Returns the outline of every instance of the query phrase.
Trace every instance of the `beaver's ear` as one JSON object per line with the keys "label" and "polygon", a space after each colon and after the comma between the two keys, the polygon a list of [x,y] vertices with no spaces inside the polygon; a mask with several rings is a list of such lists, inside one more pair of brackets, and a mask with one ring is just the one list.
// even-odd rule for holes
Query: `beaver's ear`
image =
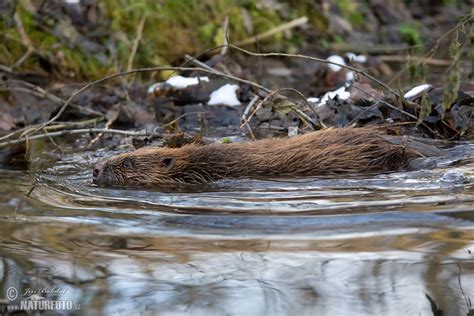
{"label": "beaver's ear", "polygon": [[162,163],[163,167],[167,170],[171,169],[175,164],[176,159],[173,157],[166,157],[162,159]]}

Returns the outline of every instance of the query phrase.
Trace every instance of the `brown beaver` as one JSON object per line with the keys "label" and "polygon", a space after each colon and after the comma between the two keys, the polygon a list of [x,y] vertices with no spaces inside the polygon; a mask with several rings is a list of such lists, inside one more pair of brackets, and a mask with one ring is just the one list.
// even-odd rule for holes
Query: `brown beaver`
{"label": "brown beaver", "polygon": [[192,144],[179,148],[144,148],[112,157],[97,165],[93,172],[93,182],[100,184],[125,185],[148,185],[146,186],[183,183],[203,183],[226,178],[269,176],[322,176],[342,174],[381,172],[399,170],[407,167],[409,160],[418,157],[435,155],[440,152],[432,146],[413,141],[403,137],[389,136],[373,128],[337,128],[313,132],[291,138],[274,138],[246,143],[216,144],[201,146]]}

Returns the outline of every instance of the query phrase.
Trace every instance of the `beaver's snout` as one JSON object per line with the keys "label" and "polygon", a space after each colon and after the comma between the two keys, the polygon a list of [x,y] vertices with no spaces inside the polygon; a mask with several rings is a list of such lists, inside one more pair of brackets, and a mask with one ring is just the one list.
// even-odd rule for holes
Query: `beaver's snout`
{"label": "beaver's snout", "polygon": [[107,178],[104,174],[103,163],[99,163],[94,167],[93,172],[93,183],[101,183],[106,182]]}

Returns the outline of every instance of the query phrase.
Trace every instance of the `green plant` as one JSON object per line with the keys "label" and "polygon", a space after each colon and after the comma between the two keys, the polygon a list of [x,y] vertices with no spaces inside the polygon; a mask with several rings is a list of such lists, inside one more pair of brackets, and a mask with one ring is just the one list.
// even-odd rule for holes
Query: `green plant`
{"label": "green plant", "polygon": [[399,26],[399,31],[404,41],[411,45],[421,45],[423,42],[422,36],[419,30],[420,26],[418,24],[414,23],[404,23],[400,25]]}
{"label": "green plant", "polygon": [[354,26],[359,27],[361,27],[365,25],[365,19],[363,15],[360,10],[359,5],[360,5],[357,1],[349,0],[336,0],[336,4],[338,8],[341,12],[344,17]]}
{"label": "green plant", "polygon": [[457,33],[450,46],[450,55],[453,62],[451,70],[449,75],[447,84],[443,92],[443,107],[444,111],[449,110],[452,105],[456,100],[458,95],[461,79],[461,44],[458,39],[458,35]]}

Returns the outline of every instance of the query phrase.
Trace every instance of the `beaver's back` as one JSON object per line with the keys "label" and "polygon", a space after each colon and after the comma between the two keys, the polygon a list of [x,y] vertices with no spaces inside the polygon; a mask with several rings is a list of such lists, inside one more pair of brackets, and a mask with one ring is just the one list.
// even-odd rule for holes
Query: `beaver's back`
{"label": "beaver's back", "polygon": [[190,170],[200,164],[214,173],[226,177],[250,176],[255,175],[262,176],[269,175],[273,176],[284,175],[325,175],[347,173],[353,173],[376,172],[398,170],[405,168],[411,158],[419,157],[436,152],[436,148],[429,146],[420,146],[406,138],[389,136],[373,128],[338,128],[314,132],[290,138],[275,138],[246,143],[220,144],[199,147],[187,148],[184,154],[190,158]]}
{"label": "beaver's back", "polygon": [[441,154],[435,147],[401,137],[389,136],[373,128],[338,128],[314,132],[290,138],[275,138],[246,143],[216,144],[203,146],[189,145],[177,149],[165,148],[145,148],[110,158],[94,170],[95,181],[99,183],[108,183],[130,185],[158,185],[166,183],[202,183],[227,178],[266,176],[322,176],[342,174],[394,171],[406,168],[412,158]]}

